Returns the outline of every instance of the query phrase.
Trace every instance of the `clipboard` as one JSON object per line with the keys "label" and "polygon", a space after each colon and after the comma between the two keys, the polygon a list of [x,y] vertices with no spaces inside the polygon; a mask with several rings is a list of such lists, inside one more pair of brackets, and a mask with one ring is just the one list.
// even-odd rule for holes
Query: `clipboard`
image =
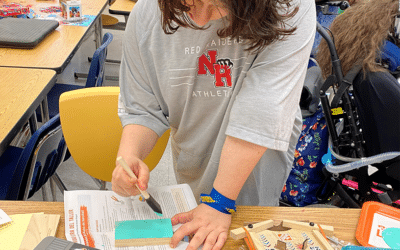
{"label": "clipboard", "polygon": [[369,247],[390,248],[385,242],[382,237],[382,232],[387,228],[394,228],[392,227],[400,228],[400,209],[394,208],[394,207],[377,202],[370,201],[363,204],[361,213],[356,232],[356,238],[361,245]]}

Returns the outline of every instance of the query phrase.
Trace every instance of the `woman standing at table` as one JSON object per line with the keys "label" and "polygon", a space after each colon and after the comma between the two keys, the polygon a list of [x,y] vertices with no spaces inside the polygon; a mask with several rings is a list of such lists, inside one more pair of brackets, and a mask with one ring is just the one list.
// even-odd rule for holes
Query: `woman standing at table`
{"label": "woman standing at table", "polygon": [[124,127],[118,155],[123,157],[138,177],[138,181],[131,179],[118,164],[114,170],[112,183],[114,192],[124,196],[140,194],[134,187],[135,182],[142,189],[147,189],[149,170],[142,161],[151,150],[158,139],[167,129],[171,127],[171,143],[174,167],[178,183],[189,183],[197,200],[202,192],[210,195],[202,198],[202,204],[189,212],[176,215],[172,218],[172,224],[185,223],[175,232],[170,245],[174,248],[185,235],[195,234],[187,249],[196,249],[204,242],[204,249],[220,249],[226,241],[231,220],[231,213],[235,208],[235,204],[271,206],[278,205],[279,196],[292,166],[294,151],[301,128],[301,117],[299,101],[309,57],[314,39],[316,23],[314,0],[158,0],[139,0],[129,18],[123,42],[123,52],[120,74],[120,85],[119,116]]}

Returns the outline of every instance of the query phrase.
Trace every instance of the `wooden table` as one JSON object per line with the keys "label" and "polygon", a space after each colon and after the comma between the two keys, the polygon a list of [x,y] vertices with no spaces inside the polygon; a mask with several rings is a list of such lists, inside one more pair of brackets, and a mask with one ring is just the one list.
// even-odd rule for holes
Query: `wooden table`
{"label": "wooden table", "polygon": [[110,6],[109,11],[110,14],[124,15],[126,20],[127,20],[127,18],[131,12],[135,4],[135,1],[131,0],[117,0]]}
{"label": "wooden table", "polygon": [[[279,221],[285,219],[300,221],[309,221],[319,224],[330,225],[334,227],[335,237],[358,245],[355,236],[356,229],[361,210],[359,209],[351,209],[311,208],[283,207],[260,207],[238,206],[237,211],[233,217],[231,229],[242,227],[245,223],[262,221],[270,219]],[[60,214],[61,218],[56,237],[65,239],[65,230],[64,203],[60,202],[7,201],[0,201],[0,208],[8,214],[43,212],[46,214]],[[229,237],[223,249],[227,250],[236,249],[240,249],[241,245],[245,246],[244,240],[239,240],[235,241]]]}
{"label": "wooden table", "polygon": [[[56,77],[56,72],[52,70],[16,68],[12,68],[0,67],[0,156],[16,135],[24,125],[33,115],[39,105],[55,83]],[[37,119],[32,119],[34,123]]]}
{"label": "wooden table", "polygon": [[[63,71],[70,61],[80,46],[91,27],[95,27],[96,48],[101,45],[102,35],[101,14],[104,10],[109,0],[81,0],[83,13],[85,15],[94,15],[97,17],[89,27],[61,25],[34,48],[32,49],[20,49],[0,48],[0,66],[11,67],[37,68],[48,69],[52,69],[59,73]],[[35,6],[39,7],[52,6],[58,5],[58,0],[43,1],[35,0],[0,0],[0,3],[15,2],[25,5],[31,4],[36,12]]]}
{"label": "wooden table", "polygon": [[[355,234],[359,217],[360,217],[361,209],[326,208],[315,208],[293,207],[260,207],[238,206],[237,211],[233,217],[233,220],[231,226],[231,230],[248,224],[272,219],[278,224],[283,220],[290,220],[312,222],[317,223],[315,224],[329,225],[334,227],[334,234],[337,238],[351,243],[355,245],[359,245],[356,239]],[[245,245],[244,240],[235,241],[229,237],[223,249],[240,249],[240,246]]]}

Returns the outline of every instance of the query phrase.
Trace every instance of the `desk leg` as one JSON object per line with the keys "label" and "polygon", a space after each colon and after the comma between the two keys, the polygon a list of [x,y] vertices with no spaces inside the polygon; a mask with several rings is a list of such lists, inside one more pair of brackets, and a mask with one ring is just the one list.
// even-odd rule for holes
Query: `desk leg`
{"label": "desk leg", "polygon": [[47,195],[46,187],[45,186],[47,185],[44,185],[41,187],[42,191],[42,195],[43,201],[49,201]]}
{"label": "desk leg", "polygon": [[100,47],[102,42],[102,36],[103,38],[102,31],[102,19],[101,14],[98,18],[98,20],[95,24],[95,41],[96,49]]}
{"label": "desk leg", "polygon": [[36,113],[35,111],[29,119],[29,124],[31,133],[33,136],[34,132],[38,129],[37,120]]}
{"label": "desk leg", "polygon": [[52,196],[52,201],[55,202],[57,201],[56,194],[56,186],[55,181],[51,176],[49,179],[50,183],[50,187]]}
{"label": "desk leg", "polygon": [[50,120],[49,116],[49,112],[47,96],[46,95],[42,102],[41,107],[42,120],[44,122],[46,122]]}

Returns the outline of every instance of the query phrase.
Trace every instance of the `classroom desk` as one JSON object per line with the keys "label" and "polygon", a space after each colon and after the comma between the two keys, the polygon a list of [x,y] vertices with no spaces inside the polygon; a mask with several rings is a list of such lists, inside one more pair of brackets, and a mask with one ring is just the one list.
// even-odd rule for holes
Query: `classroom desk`
{"label": "classroom desk", "polygon": [[[361,210],[359,209],[304,208],[290,207],[260,207],[238,206],[237,211],[233,217],[231,229],[234,229],[243,226],[245,222],[256,222],[270,219],[277,220],[289,219],[299,221],[307,221],[319,224],[330,225],[334,227],[334,235],[338,238],[358,245],[355,236],[356,229]],[[49,202],[17,201],[0,201],[0,208],[8,214],[43,212],[46,214],[60,214],[61,218],[56,236],[65,240],[65,229],[64,206],[63,202]],[[244,240],[239,240],[235,241],[229,237],[223,249],[227,250],[236,249],[240,249],[241,245],[245,246]]]}
{"label": "classroom desk", "polygon": [[[90,29],[94,26],[95,30],[96,48],[101,45],[102,35],[101,14],[104,10],[109,0],[81,0],[82,4],[83,15],[96,15],[96,18],[90,26],[86,27],[65,25],[61,25],[34,48],[32,49],[22,49],[0,48],[0,66],[7,67],[39,68],[46,69],[52,69],[59,73],[61,73],[69,63],[83,41],[84,37],[88,34]],[[3,0],[2,3],[15,2],[25,5],[31,4],[33,9],[36,11],[35,7],[41,7],[58,5],[58,0],[47,1],[25,0]]]}
{"label": "classroom desk", "polygon": [[29,120],[29,118],[33,123],[33,127],[37,119],[31,119],[34,112],[55,83],[56,79],[56,72],[52,70],[38,69],[12,68],[0,67],[0,156],[6,148],[24,125]]}
{"label": "classroom desk", "polygon": [[131,12],[135,4],[135,1],[131,0],[117,0],[110,6],[109,11],[109,13],[112,14],[123,15],[125,16],[125,20],[127,20],[127,18]]}

